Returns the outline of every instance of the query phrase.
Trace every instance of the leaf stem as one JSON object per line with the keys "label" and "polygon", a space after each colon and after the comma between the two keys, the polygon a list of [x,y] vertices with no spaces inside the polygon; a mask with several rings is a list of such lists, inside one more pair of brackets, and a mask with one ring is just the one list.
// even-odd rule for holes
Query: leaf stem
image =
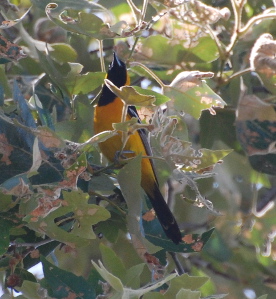
{"label": "leaf stem", "polygon": [[138,66],[142,68],[161,86],[162,89],[163,87],[164,89],[165,85],[159,78],[156,74],[151,71],[151,70],[141,63],[137,62],[131,62],[130,65],[133,66]]}
{"label": "leaf stem", "polygon": [[248,73],[252,71],[252,70],[251,68],[248,68],[244,69],[235,73],[226,80],[226,84],[227,83],[232,80],[243,75]]}
{"label": "leaf stem", "polygon": [[103,55],[103,42],[102,40],[98,40],[99,44],[100,61],[101,67],[102,72],[106,72],[104,60]]}
{"label": "leaf stem", "polygon": [[111,205],[117,209],[121,214],[125,215],[128,214],[116,205],[116,204],[106,197],[98,193],[93,191],[89,191],[88,193],[89,195],[93,195],[98,197],[103,200],[108,202]]}
{"label": "leaf stem", "polygon": [[147,8],[148,4],[148,0],[144,0],[143,3],[142,11],[141,14],[141,18],[139,24],[141,26],[143,21],[144,21]]}
{"label": "leaf stem", "polygon": [[179,260],[175,252],[169,252],[169,253],[171,256],[175,264],[178,274],[181,275],[185,273],[184,268],[183,269],[182,265]]}
{"label": "leaf stem", "polygon": [[39,242],[35,243],[20,243],[13,241],[15,242],[10,242],[11,247],[12,246],[21,247],[32,247],[36,249],[37,248],[43,245],[50,243],[54,241],[57,241],[53,239],[46,239]]}
{"label": "leaf stem", "polygon": [[138,42],[139,38],[140,37],[136,37],[133,45],[130,52],[128,59],[130,59]]}
{"label": "leaf stem", "polygon": [[132,0],[127,0],[127,2],[131,9],[133,13],[133,17],[134,15],[136,25],[138,25],[139,21],[140,23],[141,15],[141,10],[137,8],[137,7],[133,2]]}

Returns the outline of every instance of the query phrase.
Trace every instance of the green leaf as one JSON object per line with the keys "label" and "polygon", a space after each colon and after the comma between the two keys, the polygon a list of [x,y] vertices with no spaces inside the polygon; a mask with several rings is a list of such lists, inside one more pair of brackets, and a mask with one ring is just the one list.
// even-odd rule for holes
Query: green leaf
{"label": "green leaf", "polygon": [[[65,0],[67,1],[61,0],[55,0],[54,3],[56,3],[58,6],[58,11],[60,12],[67,8],[79,10],[85,9],[98,11],[102,11],[103,9],[103,7],[97,3],[85,0],[80,0],[76,1],[72,0]],[[37,7],[43,10],[44,10],[46,6],[50,3],[53,3],[53,1],[49,0],[31,0],[32,3]]]}
{"label": "green leaf", "polygon": [[198,60],[194,59],[195,62],[200,63],[205,62],[209,62],[209,63],[215,60],[219,57],[218,49],[216,43],[212,37],[210,36],[205,36],[200,38],[199,38],[198,42],[197,42],[195,47],[189,48],[189,53],[190,53],[186,59],[189,60],[189,55],[191,54],[196,56]]}
{"label": "green leaf", "polygon": [[181,289],[183,290],[180,290],[177,294],[175,298],[178,299],[184,299],[182,298],[189,299],[200,299],[200,294],[202,293],[199,291],[195,291],[187,290]]}
{"label": "green leaf", "polygon": [[106,79],[104,81],[107,87],[116,95],[127,105],[149,106],[153,106],[153,105],[155,101],[155,97],[152,95],[141,94],[135,89],[131,86],[123,86],[119,88],[115,85],[110,81],[110,80]]}
{"label": "green leaf", "polygon": [[[110,26],[102,21],[102,19],[91,13],[75,11],[75,14],[78,16],[75,18],[68,16],[68,11],[64,10],[62,12],[60,8],[56,3],[52,3],[47,6],[45,10],[47,15],[49,19],[62,28],[66,30],[74,33],[86,35],[97,39],[102,40],[108,38],[114,38],[118,36],[118,34],[110,29]],[[71,8],[69,12],[72,12]]]}
{"label": "green leaf", "polygon": [[123,285],[120,279],[116,277],[112,274],[105,268],[101,262],[100,260],[99,263],[99,267],[92,259],[92,263],[93,265],[101,276],[110,284],[112,288],[119,292],[123,292]]}
{"label": "green leaf", "polygon": [[[170,98],[162,94],[156,92],[152,90],[146,89],[144,89],[138,86],[132,86],[137,92],[144,95],[153,96],[155,97],[154,105],[157,106],[159,106],[171,100],[170,99]],[[139,102],[137,105],[139,106]]]}
{"label": "green leaf", "polygon": [[12,223],[4,218],[0,217],[0,228],[1,226],[0,235],[0,241],[1,239],[0,246],[0,255],[3,255],[7,250],[9,246],[10,238],[10,228],[12,227]]}
{"label": "green leaf", "polygon": [[267,299],[267,296],[269,295],[263,295],[257,298],[258,299]]}
{"label": "green leaf", "polygon": [[11,99],[12,95],[11,90],[5,72],[4,66],[0,66],[0,89],[1,93],[0,98],[0,106],[3,106],[4,102],[4,96],[6,95],[7,99],[9,96]]}
{"label": "green leaf", "polygon": [[111,214],[111,218],[105,221],[99,223],[95,229],[95,233],[102,233],[107,240],[112,243],[116,243],[117,240],[119,235],[120,230],[126,233],[126,231],[127,233],[125,216],[121,215],[123,214],[118,214],[117,211],[111,212],[113,211],[110,211]]}
{"label": "green leaf", "polygon": [[140,284],[140,278],[145,267],[145,264],[143,263],[141,264],[140,264],[133,266],[127,270],[126,276],[124,282],[125,286],[130,288],[135,289],[139,288]]}
{"label": "green leaf", "polygon": [[[66,84],[70,93],[75,95],[80,94],[86,94],[94,90],[103,84],[104,76],[105,78],[105,73],[101,72],[93,72],[81,75],[77,74],[73,75]],[[68,86],[71,85],[71,87]]]}
{"label": "green leaf", "polygon": [[50,52],[51,57],[55,60],[61,63],[69,62],[73,62],[76,61],[77,57],[77,54],[75,50],[70,45],[61,43],[57,43],[55,44],[51,44],[51,48],[54,50]]}
{"label": "green leaf", "polygon": [[[81,191],[76,191],[68,192],[64,191],[63,196],[64,200],[62,205],[57,209],[52,212],[45,217],[39,217],[34,223],[31,216],[24,217],[27,222],[28,220],[28,227],[40,233],[44,233],[51,238],[72,246],[72,247],[79,246],[84,246],[88,244],[88,239],[95,239],[96,237],[92,229],[92,225],[96,224],[101,221],[104,221],[110,217],[110,213],[104,208],[97,205],[87,203],[89,196]],[[59,227],[56,221],[57,218],[62,217],[68,213],[72,213],[74,214],[68,218],[75,220],[72,230],[68,232]]]}
{"label": "green leaf", "polygon": [[141,166],[142,156],[138,155],[133,159],[129,160],[127,164],[120,170],[117,178],[124,198],[126,200],[128,208],[128,215],[127,217],[128,221],[128,225],[130,233],[133,233],[139,236],[141,234],[140,229],[139,223],[137,219],[139,219],[141,214],[141,202],[142,204],[141,195]]}
{"label": "green leaf", "polygon": [[[219,294],[217,295],[211,295],[207,297],[202,298],[204,299],[220,299],[224,298],[228,296],[228,294]],[[264,299],[266,299],[265,297]]]}
{"label": "green leaf", "polygon": [[[186,48],[182,46],[185,41],[178,42],[179,40],[172,39],[159,35],[155,36],[151,36],[143,40],[139,50],[139,54],[147,60],[149,60],[151,64],[157,65],[158,67],[163,66],[170,66],[181,65],[182,61],[189,62],[200,63],[213,61],[218,58],[218,52],[216,44],[211,37],[205,37],[199,38],[195,47]],[[183,28],[179,29],[183,31]]]}
{"label": "green leaf", "polygon": [[79,96],[75,99],[75,119],[68,120],[59,122],[55,124],[55,131],[61,138],[70,140],[76,142],[84,142],[88,140],[93,134],[93,117],[92,117],[94,110],[87,97]]}
{"label": "green leaf", "polygon": [[41,296],[38,292],[41,287],[39,283],[34,282],[26,280],[24,280],[21,287],[16,287],[17,291],[21,292],[26,298],[39,299],[41,298]]}
{"label": "green leaf", "polygon": [[126,273],[127,273],[124,265],[120,259],[113,250],[109,247],[101,243],[100,246],[100,250],[102,255],[102,259],[103,263],[107,270],[117,277],[121,280],[123,281],[126,277]]}
{"label": "green leaf", "polygon": [[55,266],[49,262],[41,255],[41,263],[42,261],[44,275],[47,282],[47,288],[50,296],[56,298],[68,298],[74,296],[74,298],[92,298],[90,299],[96,298],[95,292],[91,286],[87,282],[83,277],[74,275],[74,274],[61,269]]}
{"label": "green leaf", "polygon": [[[190,276],[187,274],[183,274],[182,276],[176,277],[172,280],[171,279],[170,285],[168,289],[165,294],[166,299],[167,298],[175,298],[180,289],[186,289],[190,291],[194,291],[197,290],[209,280],[209,278],[208,277]],[[185,298],[187,297],[183,297],[181,298]]]}
{"label": "green leaf", "polygon": [[[167,85],[164,89],[164,94],[173,100],[174,106],[173,106],[175,110],[181,113],[187,113],[197,119],[200,117],[202,110],[209,109],[214,115],[213,107],[219,107],[223,108],[226,103],[222,100],[220,96],[215,93],[206,83],[202,81],[198,81],[195,86],[187,89],[186,85],[184,89],[183,86],[169,86]],[[187,81],[187,85],[190,83]]]}
{"label": "green leaf", "polygon": [[217,150],[202,149],[198,150],[198,153],[193,156],[189,156],[183,157],[183,162],[185,160],[187,164],[182,167],[181,169],[185,171],[196,171],[204,170],[204,169],[216,164],[217,163],[232,152],[232,150]]}
{"label": "green leaf", "polygon": [[215,228],[208,230],[210,231],[205,232],[201,235],[197,234],[182,234],[182,241],[177,245],[167,238],[159,222],[156,218],[150,221],[143,219],[142,220],[145,236],[151,243],[164,249],[168,251],[187,253],[190,252],[200,252],[209,239],[213,232]]}
{"label": "green leaf", "polygon": [[4,212],[9,210],[10,209],[15,205],[14,201],[12,199],[12,195],[5,194],[1,192],[0,193],[0,212]]}

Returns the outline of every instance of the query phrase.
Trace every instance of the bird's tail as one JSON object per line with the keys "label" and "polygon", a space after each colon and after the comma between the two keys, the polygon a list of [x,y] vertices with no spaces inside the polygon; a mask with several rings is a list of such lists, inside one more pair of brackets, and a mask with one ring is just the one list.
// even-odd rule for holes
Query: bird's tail
{"label": "bird's tail", "polygon": [[174,217],[158,187],[159,186],[155,183],[153,190],[151,190],[150,195],[147,191],[147,195],[150,201],[158,219],[164,231],[168,238],[172,240],[175,244],[177,244],[182,241],[181,240],[182,238],[181,233],[175,218]]}

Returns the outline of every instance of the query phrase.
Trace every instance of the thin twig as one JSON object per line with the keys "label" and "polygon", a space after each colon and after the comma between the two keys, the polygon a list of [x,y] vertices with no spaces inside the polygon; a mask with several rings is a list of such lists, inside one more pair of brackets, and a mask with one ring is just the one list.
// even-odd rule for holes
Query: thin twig
{"label": "thin twig", "polygon": [[251,68],[248,68],[244,69],[235,73],[231,76],[230,76],[226,82],[227,83],[231,80],[232,80],[243,75],[248,73],[252,71],[252,70]]}
{"label": "thin twig", "polygon": [[91,195],[96,196],[103,200],[108,202],[111,205],[117,209],[121,214],[126,215],[127,213],[120,208],[114,203],[106,197],[98,193],[93,191],[89,191],[88,194]]}
{"label": "thin twig", "polygon": [[102,72],[106,72],[104,60],[103,55],[103,42],[102,40],[98,40],[99,44],[99,48],[100,58],[101,68]]}
{"label": "thin twig", "polygon": [[53,239],[46,239],[39,242],[35,243],[22,243],[14,242],[16,241],[10,242],[11,247],[12,246],[21,247],[32,247],[36,249],[37,248],[43,245],[50,243],[54,241],[57,241]]}
{"label": "thin twig", "polygon": [[185,271],[177,256],[175,252],[169,252],[169,253],[171,256],[175,264],[178,274],[181,275],[185,273]]}

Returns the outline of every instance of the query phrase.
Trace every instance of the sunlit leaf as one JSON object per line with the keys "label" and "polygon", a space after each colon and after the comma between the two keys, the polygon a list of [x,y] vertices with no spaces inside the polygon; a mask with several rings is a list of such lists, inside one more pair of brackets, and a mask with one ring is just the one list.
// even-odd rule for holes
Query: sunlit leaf
{"label": "sunlit leaf", "polygon": [[119,88],[114,85],[110,80],[106,79],[105,78],[105,83],[109,89],[121,99],[125,102],[126,105],[150,106],[152,106],[153,105],[155,101],[155,97],[152,95],[147,95],[138,93],[133,87],[129,86],[123,86]]}
{"label": "sunlit leaf", "polygon": [[206,83],[200,80],[201,76],[204,78],[204,72],[203,75],[199,74],[199,79],[196,71],[193,76],[184,76],[181,78],[179,74],[175,79],[169,86],[167,84],[164,88],[164,94],[172,99],[174,109],[179,112],[187,113],[191,115],[195,118],[199,118],[201,114],[202,110],[209,109],[211,114],[215,114],[213,107],[218,107],[223,108],[226,103],[222,100],[220,96],[215,93]]}
{"label": "sunlit leaf", "polygon": [[43,10],[44,10],[46,6],[50,3],[53,3],[57,5],[56,9],[60,12],[67,8],[79,10],[86,9],[91,10],[95,12],[103,11],[104,9],[101,5],[96,3],[98,1],[90,2],[92,1],[82,0],[75,1],[73,0],[69,0],[65,1],[61,0],[57,0],[53,1],[49,0],[31,0],[32,3],[37,7]]}
{"label": "sunlit leaf", "polygon": [[2,21],[2,25],[0,25],[0,29],[6,29],[11,27],[17,24],[22,21],[29,12],[31,8],[31,7],[18,19],[12,20],[8,20]]}
{"label": "sunlit leaf", "polygon": [[66,11],[60,13],[60,9],[56,3],[52,3],[47,5],[45,11],[49,19],[59,26],[68,31],[89,36],[98,39],[113,38],[117,37],[117,33],[110,30],[110,28],[106,23],[105,25],[100,18],[93,14],[84,12],[78,12],[78,16],[77,19],[73,18],[68,15]]}
{"label": "sunlit leaf", "polygon": [[[170,98],[162,94],[156,92],[152,90],[146,89],[144,89],[140,87],[136,86],[132,86],[138,93],[150,96],[154,96],[155,99],[154,104],[154,105],[159,106],[171,100],[170,99]],[[139,103],[135,104],[139,106]]]}

